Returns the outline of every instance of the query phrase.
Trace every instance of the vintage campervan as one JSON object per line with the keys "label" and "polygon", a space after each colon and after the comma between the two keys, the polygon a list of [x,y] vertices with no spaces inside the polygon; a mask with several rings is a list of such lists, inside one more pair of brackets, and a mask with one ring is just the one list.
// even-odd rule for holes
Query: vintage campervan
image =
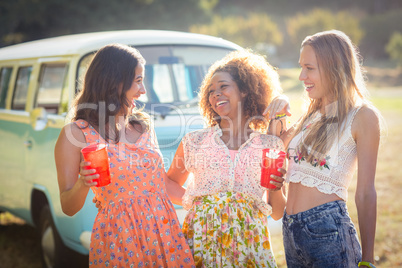
{"label": "vintage campervan", "polygon": [[66,116],[73,98],[81,88],[81,80],[95,52],[101,47],[110,43],[121,43],[136,47],[146,59],[146,84],[147,92],[140,100],[152,117],[158,140],[164,159],[166,168],[169,166],[179,142],[185,133],[203,126],[197,106],[197,91],[209,66],[232,50],[241,49],[235,44],[219,38],[204,35],[180,32],[148,30],[132,30],[89,33],[64,36],[34,41],[6,47],[0,48],[0,211],[7,211],[37,227],[40,232],[44,263],[49,267],[78,267],[70,261],[75,261],[87,258],[91,230],[97,210],[92,202],[93,195],[88,195],[86,203],[82,210],[73,217],[66,216],[61,210],[54,158],[54,145],[61,129],[66,122]]}

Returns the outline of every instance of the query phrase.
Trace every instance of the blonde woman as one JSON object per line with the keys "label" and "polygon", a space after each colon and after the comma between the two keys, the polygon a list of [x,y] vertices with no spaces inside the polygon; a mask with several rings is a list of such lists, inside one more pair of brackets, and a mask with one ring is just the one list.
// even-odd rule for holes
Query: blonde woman
{"label": "blonde woman", "polygon": [[[287,267],[374,267],[374,243],[376,224],[376,192],[374,184],[378,149],[380,138],[380,115],[376,108],[372,106],[366,98],[366,91],[357,52],[348,36],[341,32],[333,30],[319,33],[306,37],[302,43],[299,62],[301,67],[300,79],[304,84],[310,103],[307,112],[302,116],[297,125],[289,130],[284,141],[288,148],[289,164],[286,180],[289,184],[289,189],[286,208],[283,219],[283,230]],[[347,192],[357,164],[357,186],[355,194],[361,238],[361,247],[354,226],[349,216],[345,201],[347,200]]]}

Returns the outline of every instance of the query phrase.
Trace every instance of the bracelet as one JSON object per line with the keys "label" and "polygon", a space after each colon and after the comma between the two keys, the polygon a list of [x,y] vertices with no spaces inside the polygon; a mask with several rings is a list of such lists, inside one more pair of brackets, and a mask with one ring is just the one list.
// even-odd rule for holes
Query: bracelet
{"label": "bracelet", "polygon": [[280,115],[275,115],[277,116],[273,119],[275,120],[279,120],[283,118],[286,118],[288,116],[285,114],[278,114]]}
{"label": "bracelet", "polygon": [[362,261],[358,263],[358,267],[364,266],[372,268],[376,268],[373,264],[369,262]]}

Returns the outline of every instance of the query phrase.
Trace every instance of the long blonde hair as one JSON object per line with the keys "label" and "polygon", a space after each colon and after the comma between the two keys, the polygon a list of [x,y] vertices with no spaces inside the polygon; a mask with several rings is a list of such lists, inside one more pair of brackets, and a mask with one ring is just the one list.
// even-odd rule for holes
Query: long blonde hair
{"label": "long blonde hair", "polygon": [[[310,103],[307,111],[300,121],[294,134],[295,136],[304,129],[308,128],[298,149],[299,153],[307,158],[307,161],[319,160],[323,158],[340,135],[342,135],[344,129],[342,127],[345,122],[350,111],[358,106],[371,105],[367,99],[368,93],[366,88],[359,54],[357,48],[352,43],[349,37],[341,31],[333,30],[316,33],[311,36],[307,36],[302,43],[300,47],[310,46],[314,50],[318,64],[318,68],[323,81],[327,81],[326,90],[333,98],[333,103],[324,107],[321,99],[310,99]],[[317,113],[320,109],[325,111],[318,120],[312,121]]]}

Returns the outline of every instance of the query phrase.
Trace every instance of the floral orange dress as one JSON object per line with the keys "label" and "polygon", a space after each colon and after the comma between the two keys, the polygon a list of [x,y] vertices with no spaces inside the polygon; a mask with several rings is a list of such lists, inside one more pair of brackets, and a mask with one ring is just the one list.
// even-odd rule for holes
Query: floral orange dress
{"label": "floral orange dress", "polygon": [[93,226],[89,256],[89,267],[194,267],[193,257],[184,237],[174,208],[168,197],[165,187],[166,174],[160,152],[157,148],[154,136],[148,131],[142,134],[135,144],[119,143],[115,144],[106,142],[93,127],[83,120],[79,120],[75,122],[81,129],[85,135],[87,144],[96,143],[106,143],[108,148],[108,155],[110,159],[111,183],[107,186],[91,188],[95,195],[102,203],[103,207],[96,218]]}

